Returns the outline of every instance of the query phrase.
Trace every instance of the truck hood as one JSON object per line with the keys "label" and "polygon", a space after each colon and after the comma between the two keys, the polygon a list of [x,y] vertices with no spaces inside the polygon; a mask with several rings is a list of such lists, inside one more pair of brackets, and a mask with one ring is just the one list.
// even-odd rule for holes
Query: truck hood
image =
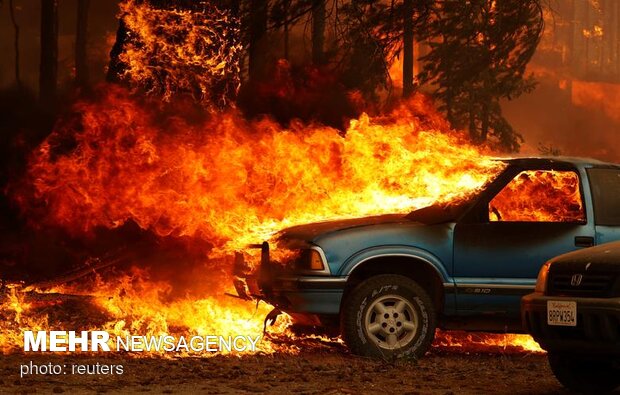
{"label": "truck hood", "polygon": [[301,241],[310,242],[316,239],[317,237],[344,230],[354,228],[384,224],[393,224],[406,222],[411,223],[412,221],[406,218],[406,214],[389,214],[387,215],[372,216],[359,218],[329,221],[312,223],[300,225],[284,229],[278,233],[277,238],[278,242],[282,242],[286,244],[294,243],[296,241]]}

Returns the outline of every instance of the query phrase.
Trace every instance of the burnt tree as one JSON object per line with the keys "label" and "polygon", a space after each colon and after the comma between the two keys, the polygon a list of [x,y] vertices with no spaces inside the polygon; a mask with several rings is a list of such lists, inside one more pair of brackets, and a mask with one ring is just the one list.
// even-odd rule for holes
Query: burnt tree
{"label": "burnt tree", "polygon": [[249,77],[251,81],[256,81],[260,80],[264,77],[266,62],[264,51],[261,50],[261,46],[264,42],[268,27],[268,0],[251,0],[250,4],[249,23]]}
{"label": "burnt tree", "polygon": [[326,12],[326,0],[313,0],[312,5],[312,60],[315,65],[320,65],[325,63],[325,56],[324,52],[325,36]]}
{"label": "burnt tree", "polygon": [[57,0],[41,0],[41,38],[40,66],[39,89],[40,101],[46,106],[52,105],[56,96],[57,84],[57,67],[58,45],[58,5]]}
{"label": "burnt tree", "polygon": [[75,68],[76,72],[75,79],[76,85],[80,86],[84,86],[88,85],[89,76],[88,67],[87,47],[88,39],[88,15],[90,0],[78,0],[77,9],[76,39],[75,48]]}
{"label": "burnt tree", "polygon": [[9,10],[11,19],[14,29],[14,57],[15,55],[14,66],[15,78],[17,86],[20,87],[21,85],[20,71],[19,44],[19,36],[20,30],[15,17],[13,0],[9,0]]}
{"label": "burnt tree", "polygon": [[404,0],[403,5],[403,97],[408,97],[414,92],[414,7],[413,0]]}
{"label": "burnt tree", "polygon": [[286,0],[284,7],[284,12],[285,16],[283,24],[284,36],[284,58],[289,61],[290,58],[290,23],[288,20],[288,15],[290,11],[291,0]]}

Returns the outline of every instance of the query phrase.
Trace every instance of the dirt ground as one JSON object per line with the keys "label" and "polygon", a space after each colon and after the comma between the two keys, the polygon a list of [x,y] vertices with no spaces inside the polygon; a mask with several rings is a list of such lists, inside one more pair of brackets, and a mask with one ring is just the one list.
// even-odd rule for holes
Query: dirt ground
{"label": "dirt ground", "polygon": [[[544,355],[533,353],[466,353],[456,350],[443,350],[435,348],[422,360],[390,362],[371,360],[350,355],[342,346],[330,349],[306,350],[297,355],[259,355],[240,357],[217,356],[210,358],[152,359],[119,356],[84,357],[68,356],[34,356],[16,355],[0,356],[0,393],[198,393],[221,394],[255,393],[345,394],[387,393],[416,394],[479,394],[483,393],[514,394],[562,394],[566,393],[552,375]],[[20,365],[31,361],[35,364],[56,364],[68,366],[75,364],[122,364],[124,373],[120,375],[84,375],[70,374],[53,376],[33,375],[20,378]]]}

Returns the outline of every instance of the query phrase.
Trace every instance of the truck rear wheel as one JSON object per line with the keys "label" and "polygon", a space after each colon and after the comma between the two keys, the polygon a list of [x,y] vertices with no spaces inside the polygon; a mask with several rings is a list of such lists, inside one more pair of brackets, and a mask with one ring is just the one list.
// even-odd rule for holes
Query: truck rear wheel
{"label": "truck rear wheel", "polygon": [[620,370],[613,359],[598,356],[594,357],[579,356],[553,353],[549,353],[548,357],[551,369],[560,383],[567,388],[572,391],[584,393],[594,393],[609,392],[620,386]]}
{"label": "truck rear wheel", "polygon": [[412,280],[401,275],[378,275],[367,280],[357,286],[344,301],[341,316],[341,329],[345,342],[354,354],[372,357],[397,358],[408,356],[416,358],[422,357],[429,348],[434,338],[436,319],[433,303],[425,290]]}

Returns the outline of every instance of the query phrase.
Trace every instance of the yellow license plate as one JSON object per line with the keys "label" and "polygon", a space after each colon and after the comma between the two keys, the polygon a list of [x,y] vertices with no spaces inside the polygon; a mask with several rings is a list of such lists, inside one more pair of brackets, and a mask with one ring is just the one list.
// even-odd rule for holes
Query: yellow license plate
{"label": "yellow license plate", "polygon": [[577,326],[577,303],[573,301],[547,301],[547,321],[548,325],[559,326]]}

